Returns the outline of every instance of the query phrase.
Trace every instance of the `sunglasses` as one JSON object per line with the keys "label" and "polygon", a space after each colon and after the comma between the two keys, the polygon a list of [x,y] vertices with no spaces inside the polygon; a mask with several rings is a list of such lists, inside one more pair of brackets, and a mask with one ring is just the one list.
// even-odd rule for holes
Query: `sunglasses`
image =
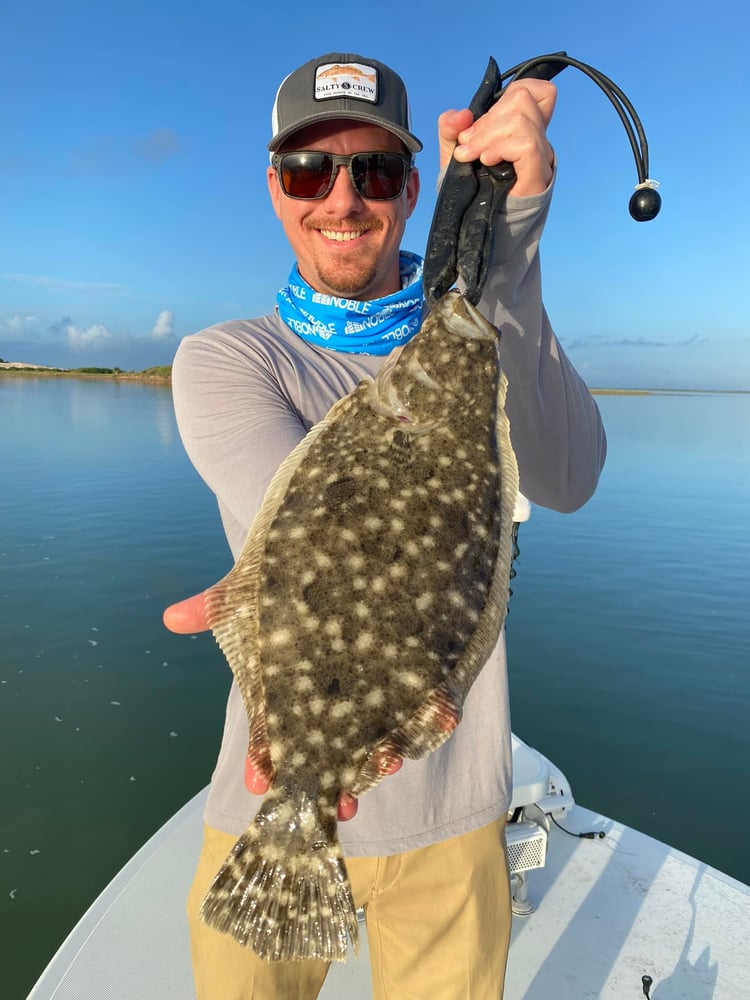
{"label": "sunglasses", "polygon": [[349,155],[338,155],[320,151],[296,151],[272,155],[272,161],[282,189],[288,197],[301,200],[314,200],[324,198],[333,187],[340,165],[345,165],[353,187],[361,197],[370,200],[392,200],[398,198],[403,191],[413,161],[409,153],[383,152],[361,152]]}

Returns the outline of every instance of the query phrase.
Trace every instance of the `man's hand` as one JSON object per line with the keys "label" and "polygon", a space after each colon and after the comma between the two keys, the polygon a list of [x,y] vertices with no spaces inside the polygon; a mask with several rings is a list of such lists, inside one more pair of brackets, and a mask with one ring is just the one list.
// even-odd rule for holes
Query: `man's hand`
{"label": "man's hand", "polygon": [[163,612],[163,622],[167,629],[177,634],[192,634],[208,630],[209,626],[205,608],[205,594],[203,592],[169,607]]}
{"label": "man's hand", "polygon": [[[209,629],[205,606],[205,593],[201,593],[168,607],[163,613],[163,622],[170,631],[180,634],[192,634]],[[245,784],[249,792],[258,795],[264,795],[270,786],[266,780],[258,774],[248,756],[245,762]],[[347,793],[341,793],[338,805],[338,820],[343,821],[351,819],[356,815],[358,807],[358,799]],[[399,770],[403,762],[400,758],[390,761],[386,774],[392,774]]]}
{"label": "man's hand", "polygon": [[527,196],[541,193],[548,187],[553,175],[554,152],[546,137],[546,130],[553,113],[557,91],[555,85],[546,80],[521,79],[510,84],[499,101],[474,123],[468,108],[443,112],[438,121],[441,171],[446,167],[453,154],[458,161],[467,162],[478,160],[489,167],[506,160],[514,164],[517,179],[511,190],[512,195]]}

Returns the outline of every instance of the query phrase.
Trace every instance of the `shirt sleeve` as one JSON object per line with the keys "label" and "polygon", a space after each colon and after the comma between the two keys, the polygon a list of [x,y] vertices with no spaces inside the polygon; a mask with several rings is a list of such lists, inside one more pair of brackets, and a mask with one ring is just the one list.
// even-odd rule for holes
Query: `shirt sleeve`
{"label": "shirt sleeve", "polygon": [[282,390],[278,375],[270,361],[249,336],[240,336],[221,327],[214,327],[183,339],[174,360],[172,382],[176,418],[185,449],[196,470],[217,497],[228,540],[236,556],[255,515],[260,508],[269,482],[285,458],[305,436],[306,428],[287,395]]}
{"label": "shirt sleeve", "polygon": [[514,449],[518,460],[521,492],[532,502],[561,512],[572,512],[584,504],[594,492],[606,455],[606,438],[599,410],[586,384],[566,356],[553,331],[542,302],[539,243],[551,198],[551,186],[543,194],[526,197],[509,196],[497,219],[495,248],[486,284],[478,308],[501,332],[500,356],[508,382],[506,406]]}

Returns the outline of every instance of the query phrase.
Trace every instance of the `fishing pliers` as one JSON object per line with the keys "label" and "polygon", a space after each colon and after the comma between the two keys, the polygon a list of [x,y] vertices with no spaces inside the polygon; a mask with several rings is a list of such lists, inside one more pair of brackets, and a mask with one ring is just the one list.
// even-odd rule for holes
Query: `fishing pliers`
{"label": "fishing pliers", "polygon": [[[481,297],[492,255],[495,222],[497,214],[516,178],[514,167],[509,161],[487,167],[479,161],[461,162],[451,157],[438,196],[425,254],[423,281],[426,300],[429,308],[452,287],[458,277],[462,279],[465,297],[475,306]],[[504,94],[498,63],[491,57],[483,79],[469,106],[475,121],[489,110]],[[564,68],[564,63],[551,60],[531,66],[528,71],[517,75],[549,80]]]}

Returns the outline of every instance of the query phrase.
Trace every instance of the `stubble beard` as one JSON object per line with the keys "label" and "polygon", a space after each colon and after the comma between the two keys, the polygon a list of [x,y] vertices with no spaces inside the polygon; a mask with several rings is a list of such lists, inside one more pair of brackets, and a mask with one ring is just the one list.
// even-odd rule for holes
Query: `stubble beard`
{"label": "stubble beard", "polygon": [[[366,300],[374,297],[367,293],[377,279],[380,260],[380,251],[372,255],[364,249],[361,253],[356,253],[345,263],[331,260],[323,253],[314,261],[318,283],[326,287],[318,289],[346,298]],[[376,217],[363,224],[362,231],[383,229],[382,221]],[[305,224],[306,228],[318,230],[319,225],[310,220]]]}
{"label": "stubble beard", "polygon": [[371,287],[375,280],[377,273],[376,263],[363,261],[361,265],[344,269],[332,265],[324,264],[318,266],[318,277],[328,290],[336,295],[351,299],[366,298],[372,298],[367,293],[367,289]]}

